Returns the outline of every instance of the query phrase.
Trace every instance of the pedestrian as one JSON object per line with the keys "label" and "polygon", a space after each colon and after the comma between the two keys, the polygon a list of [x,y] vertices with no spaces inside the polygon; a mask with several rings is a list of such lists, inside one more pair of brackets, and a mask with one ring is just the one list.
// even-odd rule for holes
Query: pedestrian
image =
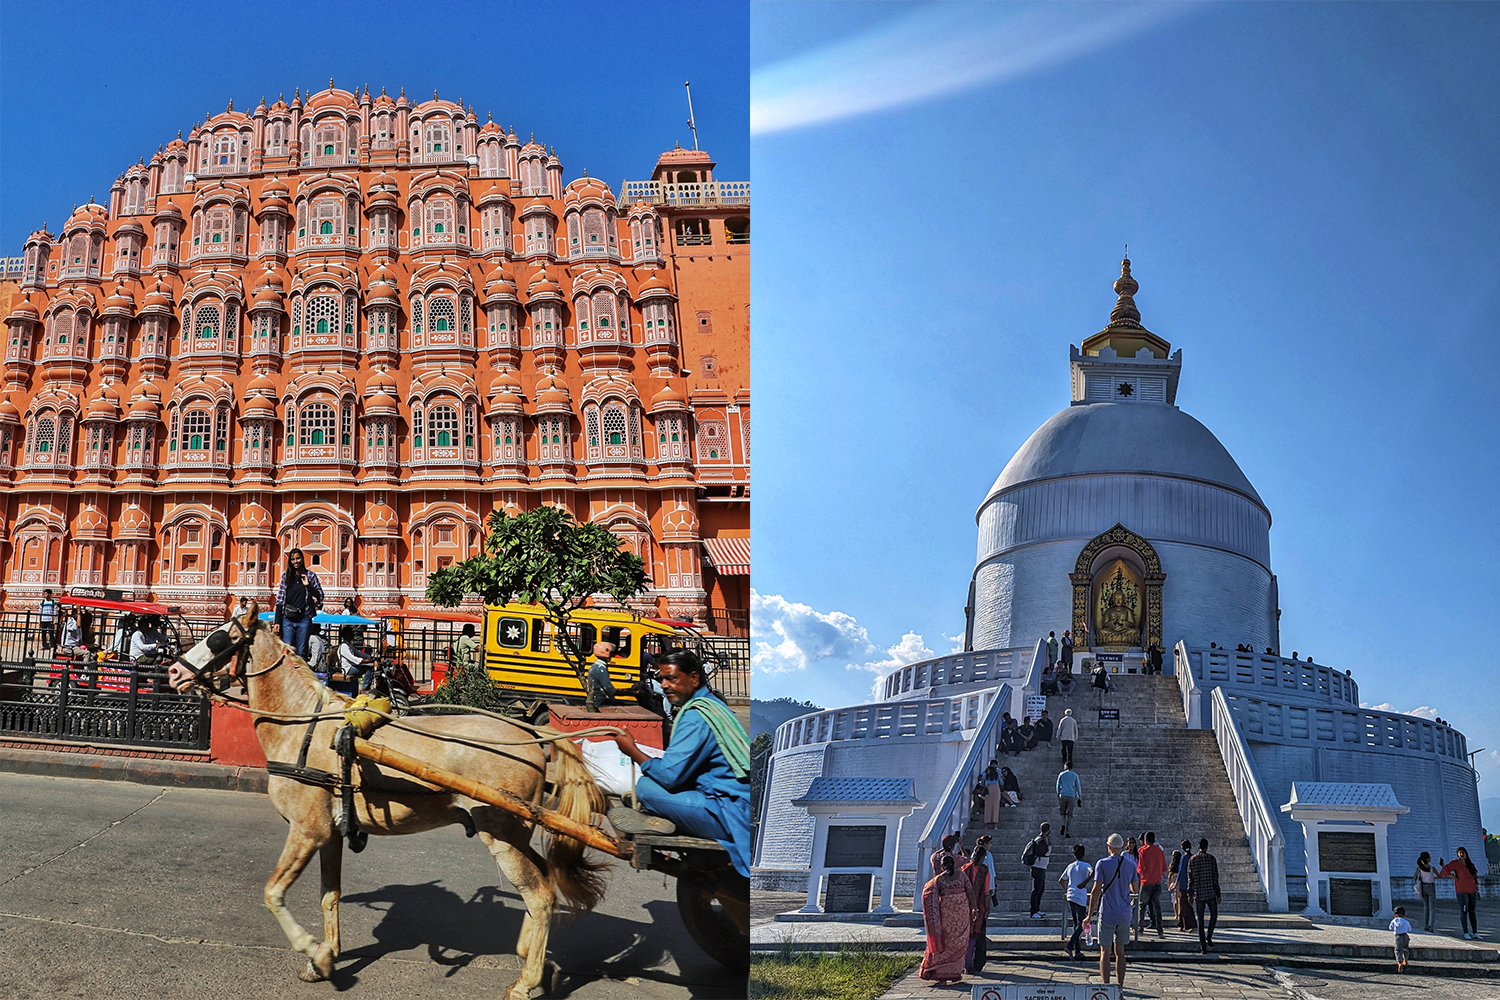
{"label": "pedestrian", "polygon": [[971,855],[964,864],[963,869],[973,888],[970,939],[966,959],[966,969],[972,973],[982,972],[987,960],[987,924],[993,887],[988,867],[984,863],[989,851],[983,842],[977,843]]}
{"label": "pedestrian", "polygon": [[1405,916],[1405,906],[1397,906],[1394,911],[1394,918],[1389,925],[1390,929],[1395,936],[1395,943],[1394,947],[1398,973],[1405,973],[1410,953],[1410,940],[1411,926]]}
{"label": "pedestrian", "polygon": [[982,822],[986,811],[987,790],[982,774],[971,791],[971,804],[970,823]]}
{"label": "pedestrian", "polygon": [[1023,749],[1028,751],[1035,748],[1037,740],[1036,728],[1030,716],[1026,716],[1018,731],[1022,744]]}
{"label": "pedestrian", "polygon": [[1196,925],[1192,910],[1191,898],[1188,893],[1188,866],[1192,853],[1191,841],[1183,839],[1180,851],[1174,852],[1174,890],[1178,916],[1178,929],[1182,931],[1193,931]]}
{"label": "pedestrian", "polygon": [[1074,646],[1074,641],[1070,630],[1065,630],[1060,643],[1061,663],[1068,672],[1070,672],[1073,664]]}
{"label": "pedestrian", "polygon": [[349,616],[357,616],[356,601],[353,596],[347,596],[342,605],[342,613]]}
{"label": "pedestrian", "polygon": [[1163,850],[1156,842],[1156,834],[1148,830],[1144,835],[1145,843],[1138,854],[1138,869],[1141,882],[1141,914],[1137,926],[1137,941],[1142,926],[1148,918],[1160,938],[1165,938],[1162,916],[1161,899],[1163,876],[1166,869],[1166,858]]}
{"label": "pedestrian", "polygon": [[478,656],[479,641],[476,635],[475,625],[471,622],[464,625],[459,639],[457,643],[456,656],[458,665],[467,668],[472,667],[476,664]]}
{"label": "pedestrian", "polygon": [[1178,921],[1181,930],[1182,912],[1178,890],[1178,879],[1177,874],[1182,858],[1182,852],[1175,849],[1167,868],[1167,892],[1171,896],[1174,914],[1174,918]]}
{"label": "pedestrian", "polygon": [[1418,857],[1414,877],[1414,884],[1418,889],[1424,908],[1424,932],[1433,933],[1434,914],[1436,891],[1436,881],[1439,876],[1436,868],[1432,866],[1430,852],[1423,851]]}
{"label": "pedestrian", "polygon": [[939,850],[934,852],[931,862],[934,876],[942,873],[942,859],[946,857],[954,857],[956,849],[961,846],[961,836],[957,833],[950,833],[942,838]]}
{"label": "pedestrian", "polygon": [[342,673],[348,681],[353,682],[356,690],[360,688],[369,689],[369,677],[364,675],[373,659],[356,646],[356,628],[352,625],[344,625],[339,633],[341,641],[336,652],[338,672]]}
{"label": "pedestrian", "polygon": [[924,887],[922,892],[923,916],[927,941],[918,976],[939,985],[963,980],[965,960],[970,943],[974,902],[972,881],[959,871],[955,857],[950,853],[933,858],[938,872]]}
{"label": "pedestrian", "polygon": [[1046,870],[1050,862],[1050,823],[1043,822],[1040,826],[1040,834],[1029,842],[1022,855],[1022,865],[1029,867],[1033,884],[1030,902],[1031,919],[1042,919],[1043,915],[1040,908],[1045,885]]}
{"label": "pedestrian", "polygon": [[1439,877],[1455,879],[1455,891],[1458,901],[1461,927],[1464,939],[1478,939],[1476,904],[1478,891],[1477,870],[1470,857],[1466,847],[1459,847],[1455,859],[1444,864],[1440,857]]}
{"label": "pedestrian", "polygon": [[283,641],[294,648],[296,654],[307,661],[309,627],[318,611],[322,608],[324,593],[316,573],[307,568],[301,548],[292,548],[288,555],[286,567],[278,588],[274,621]]}
{"label": "pedestrian", "polygon": [[983,780],[985,795],[983,820],[986,829],[993,829],[997,827],[1002,800],[1002,779],[997,760],[992,759],[984,773]]}
{"label": "pedestrian", "polygon": [[75,613],[70,611],[66,615],[62,626],[60,646],[64,649],[74,649],[82,644],[82,631]]}
{"label": "pedestrian", "polygon": [[1125,948],[1129,940],[1131,893],[1138,878],[1134,860],[1124,853],[1125,839],[1118,833],[1111,833],[1106,842],[1108,856],[1094,865],[1094,881],[1086,916],[1091,921],[1096,913],[1099,918],[1095,935],[1100,943],[1100,977],[1105,986],[1109,984],[1111,952],[1112,948],[1119,983],[1123,992],[1126,967]]}
{"label": "pedestrian", "polygon": [[1036,723],[1036,742],[1044,742],[1051,746],[1054,734],[1054,725],[1049,716],[1048,711],[1044,709],[1040,718]]}
{"label": "pedestrian", "polygon": [[1048,666],[1054,666],[1058,660],[1060,653],[1060,644],[1056,636],[1055,631],[1050,631],[1046,644],[1047,662]]}
{"label": "pedestrian", "polygon": [[976,841],[976,849],[983,846],[984,850],[982,860],[988,871],[989,879],[989,902],[991,909],[999,903],[996,892],[996,877],[991,835],[985,834],[978,837]]}
{"label": "pedestrian", "polygon": [[1059,694],[1057,676],[1057,670],[1061,668],[1055,668],[1050,666],[1044,670],[1040,682],[1040,694],[1045,697]]}
{"label": "pedestrian", "polygon": [[1069,835],[1068,830],[1072,823],[1075,809],[1081,806],[1081,780],[1070,764],[1065,764],[1057,779],[1057,790],[1061,820],[1060,836],[1066,839]]}
{"label": "pedestrian", "polygon": [[309,624],[307,641],[308,647],[307,664],[319,678],[326,682],[327,677],[325,660],[328,646],[327,640],[322,634],[321,626],[315,621]]}
{"label": "pedestrian", "polygon": [[247,596],[240,596],[237,602],[237,606],[235,612],[235,617],[242,618],[249,610],[249,602]]}
{"label": "pedestrian", "polygon": [[1065,709],[1063,718],[1058,722],[1056,734],[1061,743],[1062,761],[1065,766],[1071,767],[1073,763],[1074,748],[1078,733],[1078,722],[1072,715],[1072,709]]}
{"label": "pedestrian", "polygon": [[[1199,851],[1188,861],[1188,893],[1193,902],[1200,940],[1201,953],[1207,954],[1213,943],[1212,936],[1217,924],[1217,914],[1221,893],[1218,867],[1216,859],[1208,850],[1209,842],[1205,837],[1199,840]],[[1205,909],[1209,914],[1208,924],[1204,922]]]}
{"label": "pedestrian", "polygon": [[1093,687],[1101,692],[1101,697],[1110,690],[1110,684],[1107,671],[1102,662],[1098,662],[1093,671],[1093,678],[1092,683]]}
{"label": "pedestrian", "polygon": [[616,692],[609,674],[609,661],[614,657],[615,647],[611,642],[595,642],[593,649],[594,660],[588,672],[588,689],[586,699],[586,712],[595,713],[603,706],[612,704],[616,696]]}
{"label": "pedestrian", "polygon": [[1002,804],[1009,806],[1019,806],[1022,798],[1018,780],[1013,771],[1008,767],[1001,767],[1002,779]]}
{"label": "pedestrian", "polygon": [[1162,673],[1163,661],[1163,651],[1158,645],[1153,642],[1149,650],[1149,654],[1150,672],[1155,675],[1159,675]]}
{"label": "pedestrian", "polygon": [[[1135,934],[1135,940],[1139,939],[1139,927],[1140,899],[1138,893],[1132,893],[1131,900],[1130,925]],[[1135,836],[1127,836],[1126,841],[1125,853],[1137,866],[1137,873],[1139,873],[1139,842]]]}
{"label": "pedestrian", "polygon": [[1089,886],[1093,876],[1093,867],[1085,861],[1085,847],[1082,843],[1073,845],[1074,861],[1066,868],[1058,880],[1064,887],[1070,917],[1074,929],[1065,949],[1069,957],[1076,961],[1085,960],[1080,945],[1087,909]]}
{"label": "pedestrian", "polygon": [[56,647],[56,620],[60,605],[54,597],[52,588],[45,588],[43,594],[43,598],[39,605],[39,638],[42,645],[49,650]]}

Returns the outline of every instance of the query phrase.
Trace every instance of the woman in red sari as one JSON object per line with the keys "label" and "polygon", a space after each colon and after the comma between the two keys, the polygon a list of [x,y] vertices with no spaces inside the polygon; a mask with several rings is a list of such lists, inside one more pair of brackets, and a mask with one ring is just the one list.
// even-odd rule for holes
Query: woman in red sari
{"label": "woman in red sari", "polygon": [[933,981],[937,985],[961,981],[965,971],[965,962],[971,938],[974,891],[972,880],[965,874],[956,870],[954,857],[950,853],[938,861],[940,872],[923,887],[922,899],[927,946],[919,971],[919,978]]}
{"label": "woman in red sari", "polygon": [[992,890],[989,868],[985,863],[986,849],[982,843],[974,848],[971,856],[963,862],[963,872],[970,880],[973,890],[973,895],[970,934],[970,947],[966,957],[966,969],[972,973],[981,973],[987,961],[987,921],[990,910],[990,898]]}

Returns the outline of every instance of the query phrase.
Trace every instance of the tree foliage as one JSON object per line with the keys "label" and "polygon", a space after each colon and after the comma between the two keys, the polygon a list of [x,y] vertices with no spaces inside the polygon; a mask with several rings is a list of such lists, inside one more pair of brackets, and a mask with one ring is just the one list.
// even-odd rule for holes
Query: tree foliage
{"label": "tree foliage", "polygon": [[645,590],[646,576],[641,558],[621,548],[621,540],[601,524],[578,523],[566,509],[545,505],[512,517],[497,508],[488,516],[488,534],[481,553],[452,566],[436,570],[429,576],[426,595],[436,606],[455,607],[469,594],[478,595],[486,605],[516,602],[541,605],[555,630],[555,637],[586,688],[587,650],[580,649],[569,629],[572,615],[595,594],[608,595],[623,605]]}

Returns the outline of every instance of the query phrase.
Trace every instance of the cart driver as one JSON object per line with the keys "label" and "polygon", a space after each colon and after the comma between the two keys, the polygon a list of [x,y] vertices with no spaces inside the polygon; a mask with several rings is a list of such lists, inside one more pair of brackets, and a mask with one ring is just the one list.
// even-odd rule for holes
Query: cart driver
{"label": "cart driver", "polygon": [[691,651],[677,651],[658,660],[660,684],[674,708],[675,722],[670,746],[659,759],[648,756],[626,730],[613,736],[620,750],[641,766],[641,775],[634,788],[642,812],[621,808],[609,810],[608,819],[622,834],[681,833],[718,841],[728,852],[736,871],[748,878],[751,825],[749,805],[749,741],[744,729],[727,705],[709,689],[701,660]]}

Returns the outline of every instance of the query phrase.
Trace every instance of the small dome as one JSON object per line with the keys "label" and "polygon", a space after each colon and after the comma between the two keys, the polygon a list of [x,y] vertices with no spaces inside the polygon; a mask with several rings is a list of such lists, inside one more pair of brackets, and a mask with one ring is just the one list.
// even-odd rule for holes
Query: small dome
{"label": "small dome", "polygon": [[241,419],[264,419],[268,418],[275,419],[275,408],[273,402],[266,397],[257,395],[248,398],[243,405],[241,411]]}
{"label": "small dome", "polygon": [[374,189],[370,194],[367,200],[368,205],[372,207],[379,205],[396,205],[399,203],[395,193],[389,190],[381,189]]}
{"label": "small dome", "polygon": [[486,302],[499,301],[516,301],[516,286],[514,282],[499,262],[485,276],[485,290]]}
{"label": "small dome", "polygon": [[490,204],[501,203],[509,204],[510,200],[508,195],[509,185],[508,181],[503,185],[497,181],[493,181],[479,196],[475,206],[482,208]]}
{"label": "small dome", "polygon": [[567,384],[555,375],[549,375],[538,384],[536,400],[538,413],[547,412],[572,411],[572,405]]}
{"label": "small dome", "polygon": [[683,394],[668,384],[656,393],[651,399],[649,412],[670,411],[687,409],[686,400]]}
{"label": "small dome", "polygon": [[364,392],[365,412],[372,415],[399,415],[399,408],[395,396],[397,389],[394,379],[383,369],[375,372],[366,383]]}
{"label": "small dome", "polygon": [[357,102],[352,93],[339,89],[334,89],[331,85],[328,89],[309,96],[305,108],[309,112],[327,108],[331,108],[347,110],[357,110]]}
{"label": "small dome", "polygon": [[235,522],[235,537],[269,537],[274,535],[274,525],[270,514],[267,509],[258,503],[252,501],[243,505]]}
{"label": "small dome", "polygon": [[396,383],[394,379],[383,367],[372,374],[366,384],[366,393],[383,392],[395,394],[396,390]]}
{"label": "small dome", "polygon": [[363,536],[375,536],[379,537],[400,536],[399,522],[395,510],[382,501],[376,501],[366,506],[364,513],[359,522],[359,533]]}
{"label": "small dome", "polygon": [[108,212],[104,206],[90,202],[75,209],[67,221],[64,227],[65,232],[78,227],[87,227],[96,222],[102,224],[107,218]]}
{"label": "small dome", "polygon": [[76,517],[73,530],[76,536],[90,538],[108,538],[110,524],[109,520],[97,507],[90,505],[82,508]]}
{"label": "small dome", "polygon": [[139,385],[130,405],[129,414],[132,419],[142,418],[157,419],[160,413],[160,393],[148,379]]}
{"label": "small dome", "polygon": [[544,266],[531,280],[528,286],[528,296],[532,299],[558,298],[561,294],[561,286],[549,276]]}
{"label": "small dome", "polygon": [[493,134],[503,137],[505,134],[505,130],[490,118],[479,130],[479,136],[487,136]]}
{"label": "small dome", "polygon": [[268,283],[256,291],[252,299],[251,309],[272,309],[284,312],[283,300],[279,288]]}
{"label": "small dome", "polygon": [[128,538],[151,539],[153,535],[152,524],[150,517],[136,502],[131,501],[122,512],[120,517],[116,523],[116,538]]}
{"label": "small dome", "polygon": [[146,294],[143,300],[141,309],[141,313],[173,313],[173,304],[169,289],[165,288],[158,279],[152,290]]}
{"label": "small dome", "polygon": [[0,397],[0,423],[20,423],[20,410],[11,400],[8,396]]}
{"label": "small dome", "polygon": [[169,218],[174,218],[180,222],[183,220],[183,215],[176,205],[169,201],[163,207],[159,208],[153,217],[153,221],[164,217]]}
{"label": "small dome", "polygon": [[85,414],[85,419],[99,419],[118,420],[120,415],[118,393],[110,384],[100,386],[90,401]]}
{"label": "small dome", "polygon": [[374,99],[373,106],[375,109],[388,108],[395,108],[396,102],[392,99],[382,90],[382,93]]}
{"label": "small dome", "polygon": [[128,316],[133,314],[135,310],[135,304],[133,298],[122,286],[117,286],[115,290],[105,301],[101,310],[101,315],[123,315]]}
{"label": "small dome", "polygon": [[245,398],[248,399],[252,396],[262,396],[274,399],[277,394],[277,385],[264,371],[256,374],[248,384],[246,388]]}
{"label": "small dome", "polygon": [[607,184],[596,178],[584,176],[571,182],[564,190],[563,199],[565,206],[577,204],[590,200],[598,200],[610,206],[615,205],[615,199]]}
{"label": "small dome", "polygon": [[29,295],[16,303],[15,307],[7,318],[7,321],[14,320],[22,320],[32,322],[39,321],[40,315]]}

